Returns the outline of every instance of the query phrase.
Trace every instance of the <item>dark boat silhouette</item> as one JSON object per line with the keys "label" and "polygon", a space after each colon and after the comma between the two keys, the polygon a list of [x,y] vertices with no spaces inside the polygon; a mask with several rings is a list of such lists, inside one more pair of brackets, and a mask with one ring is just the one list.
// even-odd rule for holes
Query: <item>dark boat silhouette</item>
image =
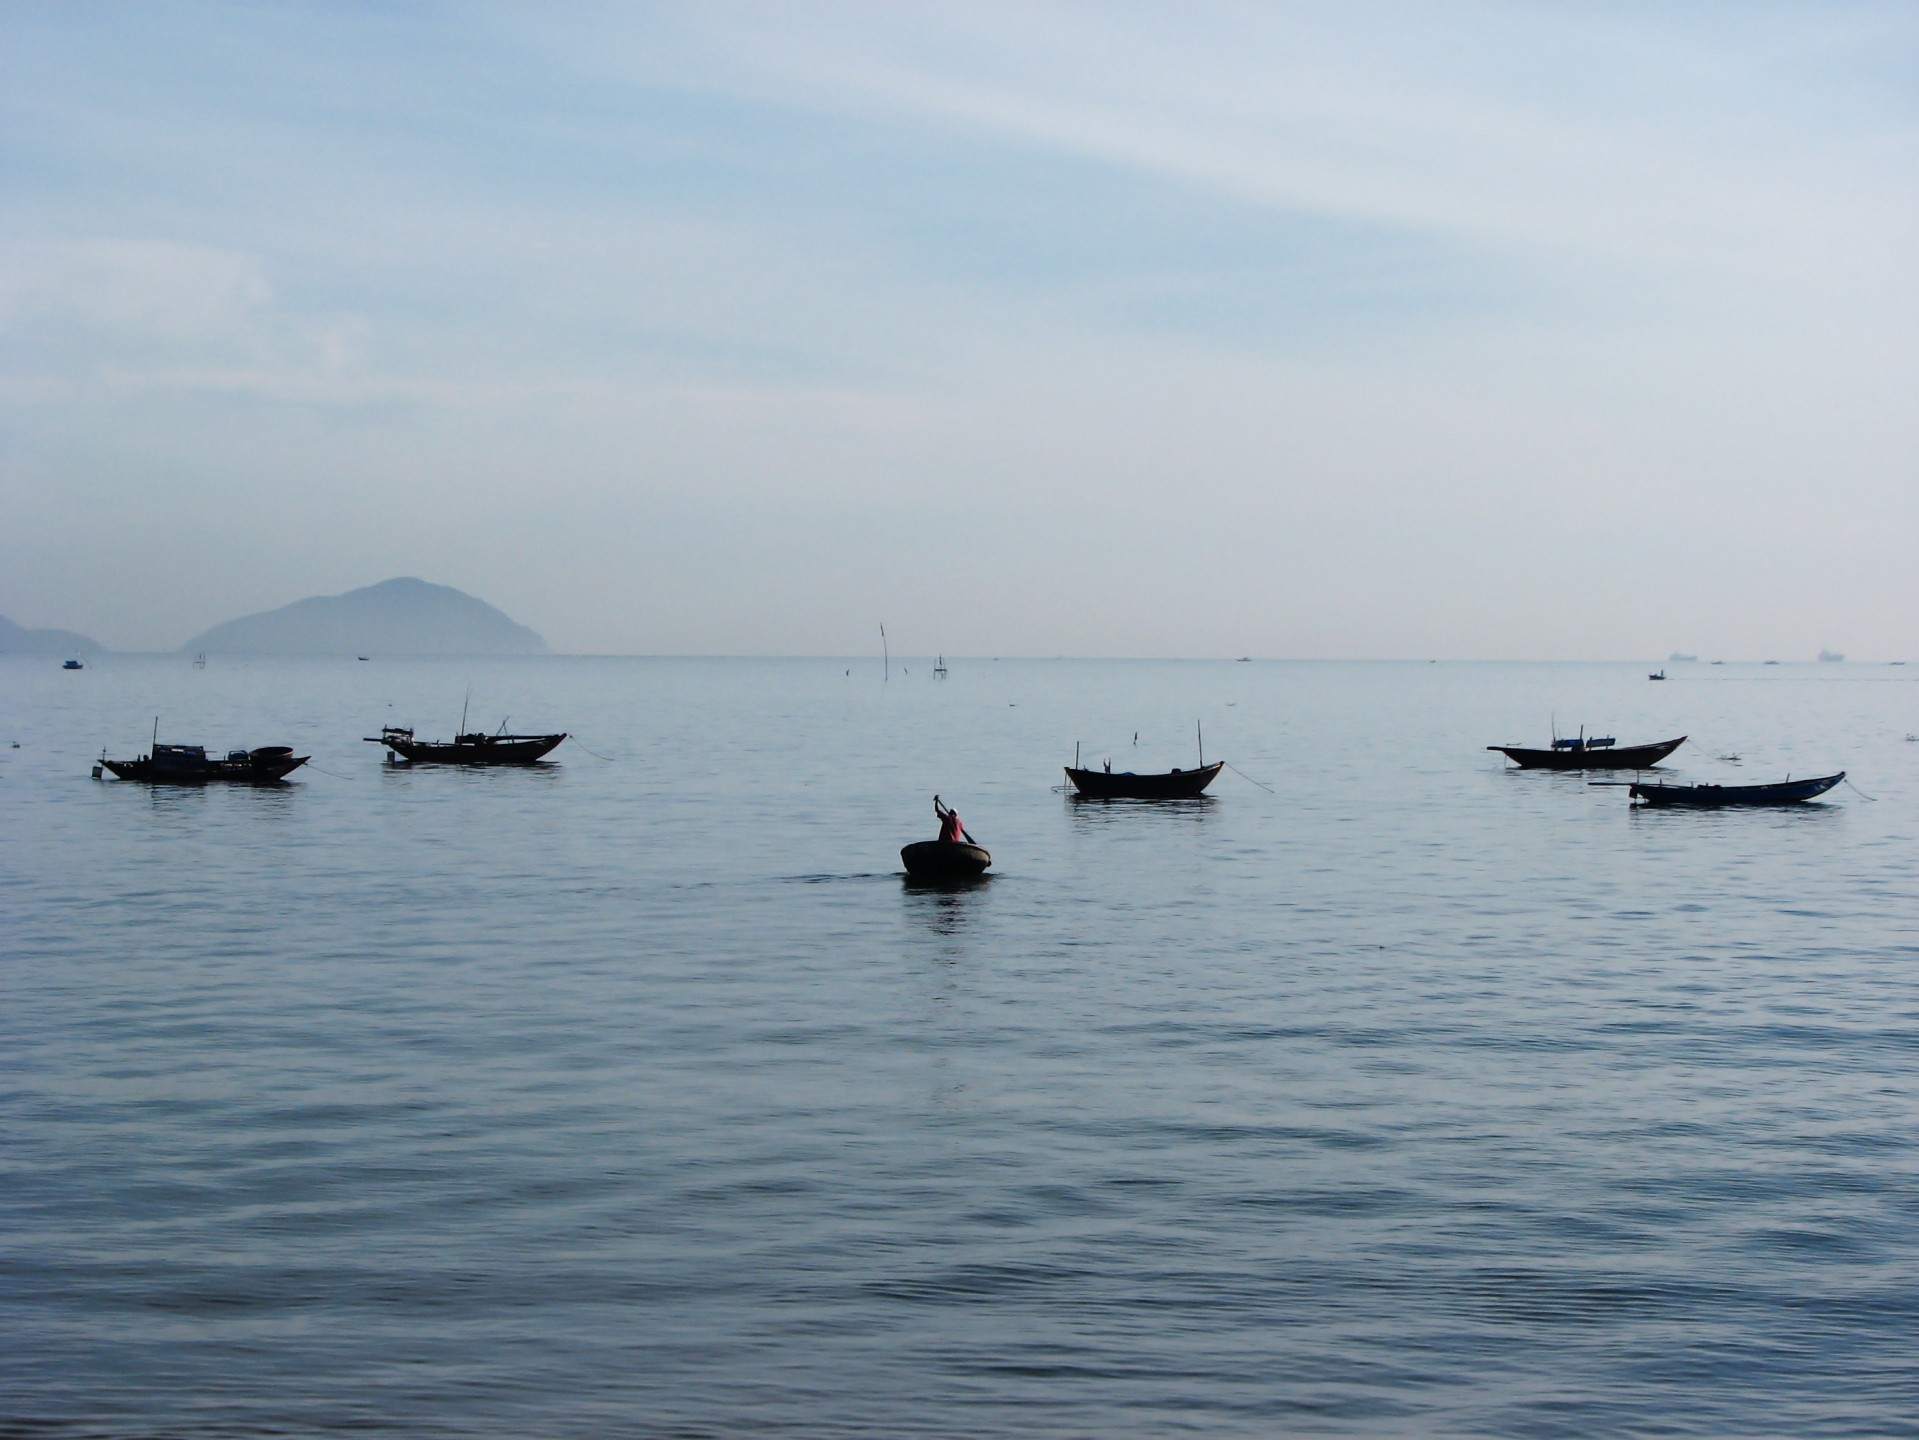
{"label": "dark boat silhouette", "polygon": [[1223,761],[1189,770],[1175,769],[1169,772],[1142,774],[1064,767],[1067,776],[1081,796],[1102,799],[1177,799],[1198,797],[1225,767]]}
{"label": "dark boat silhouette", "polygon": [[417,740],[411,727],[386,727],[378,737],[362,737],[368,742],[382,744],[392,753],[409,762],[472,765],[523,765],[537,762],[567,738],[567,734],[523,735],[471,733],[459,734],[450,742]]}
{"label": "dark boat silhouette", "polygon": [[1655,782],[1636,782],[1629,787],[1629,797],[1649,806],[1668,808],[1721,808],[1735,806],[1762,806],[1800,803],[1824,794],[1845,779],[1845,771],[1829,775],[1800,780],[1748,785],[1678,784]]}
{"label": "dark boat silhouette", "polygon": [[125,761],[111,760],[102,755],[100,764],[120,779],[152,783],[199,784],[211,782],[276,783],[308,760],[308,756],[296,756],[289,746],[272,746],[228,751],[224,757],[209,755],[204,746],[155,743],[147,756]]}
{"label": "dark boat silhouette", "polygon": [[911,843],[901,849],[901,859],[909,876],[915,879],[938,880],[970,879],[982,875],[991,863],[990,853],[980,845],[959,841],[932,840]]}
{"label": "dark boat silhouette", "polygon": [[1218,775],[1227,762],[1219,761],[1209,765],[1204,761],[1203,727],[1196,721],[1195,729],[1199,763],[1196,769],[1149,773],[1113,772],[1109,761],[1100,769],[1080,768],[1079,748],[1076,744],[1074,765],[1064,767],[1069,780],[1082,798],[1097,799],[1136,799],[1157,800],[1197,798]]}
{"label": "dark boat silhouette", "polygon": [[1550,748],[1542,749],[1517,746],[1491,745],[1487,749],[1502,753],[1521,767],[1561,770],[1588,769],[1650,769],[1686,742],[1686,736],[1642,745],[1619,747],[1612,737],[1583,737],[1575,738],[1553,739]]}

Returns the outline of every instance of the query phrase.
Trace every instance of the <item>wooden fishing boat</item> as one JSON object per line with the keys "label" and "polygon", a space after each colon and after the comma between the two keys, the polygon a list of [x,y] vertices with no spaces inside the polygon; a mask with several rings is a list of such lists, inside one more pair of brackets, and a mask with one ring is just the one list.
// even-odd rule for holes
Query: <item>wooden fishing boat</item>
{"label": "wooden fishing boat", "polygon": [[941,880],[968,879],[982,875],[991,863],[991,855],[983,846],[961,841],[930,840],[909,844],[901,849],[901,859],[909,876],[916,879]]}
{"label": "wooden fishing boat", "polygon": [[1635,782],[1629,788],[1629,797],[1646,805],[1658,807],[1719,808],[1734,806],[1762,806],[1800,803],[1824,794],[1845,779],[1845,771],[1831,775],[1766,784],[1736,785]]}
{"label": "wooden fishing boat", "polygon": [[209,754],[203,746],[154,743],[150,755],[127,761],[109,760],[103,754],[99,763],[121,780],[155,783],[200,784],[211,782],[276,783],[308,760],[308,756],[296,756],[289,746],[272,746],[228,751],[224,757]]}
{"label": "wooden fishing boat", "polygon": [[1065,774],[1081,796],[1101,799],[1177,799],[1198,797],[1224,768],[1224,761],[1190,770],[1175,769],[1169,772],[1141,774],[1065,767]]}
{"label": "wooden fishing boat", "polygon": [[1554,739],[1548,749],[1493,745],[1485,748],[1502,753],[1521,767],[1561,770],[1590,769],[1645,769],[1655,766],[1685,742],[1687,736],[1641,745],[1618,747],[1613,737],[1586,737],[1582,734],[1579,738]]}
{"label": "wooden fishing boat", "polygon": [[408,762],[471,765],[525,765],[538,761],[568,737],[566,732],[543,735],[523,735],[471,733],[459,734],[450,742],[416,740],[412,727],[386,727],[378,737],[363,737],[367,742],[383,744],[391,754]]}

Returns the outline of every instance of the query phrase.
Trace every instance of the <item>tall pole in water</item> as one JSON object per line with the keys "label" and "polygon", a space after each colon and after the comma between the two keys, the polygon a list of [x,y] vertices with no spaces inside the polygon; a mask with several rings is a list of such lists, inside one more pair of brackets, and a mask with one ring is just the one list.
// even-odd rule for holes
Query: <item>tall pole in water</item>
{"label": "tall pole in water", "polygon": [[883,682],[890,681],[890,653],[888,649],[885,629],[883,623],[880,626],[883,649]]}

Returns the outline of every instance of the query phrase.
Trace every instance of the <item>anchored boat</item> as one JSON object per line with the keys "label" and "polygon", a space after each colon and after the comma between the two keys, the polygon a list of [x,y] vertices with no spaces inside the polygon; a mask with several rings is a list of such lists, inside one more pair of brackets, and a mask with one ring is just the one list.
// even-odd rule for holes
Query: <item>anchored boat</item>
{"label": "anchored boat", "polygon": [[1188,771],[1175,768],[1169,772],[1141,774],[1065,767],[1065,773],[1080,795],[1090,798],[1177,799],[1198,797],[1225,767],[1222,761]]}
{"label": "anchored boat", "polygon": [[388,726],[376,737],[363,737],[366,741],[384,745],[391,754],[410,762],[473,765],[525,765],[538,761],[568,737],[566,732],[542,735],[524,735],[471,733],[459,734],[451,742],[417,740],[412,728]]}
{"label": "anchored boat", "polygon": [[1636,782],[1629,787],[1629,797],[1649,806],[1675,808],[1720,808],[1734,806],[1763,806],[1800,803],[1824,794],[1845,779],[1845,771],[1802,780],[1751,785],[1683,784]]}
{"label": "anchored boat", "polygon": [[1547,749],[1492,744],[1487,749],[1502,753],[1521,767],[1562,770],[1585,769],[1646,769],[1658,764],[1686,741],[1686,736],[1647,744],[1619,747],[1613,737],[1585,737],[1582,732],[1579,737],[1555,738]]}
{"label": "anchored boat", "polygon": [[273,746],[227,751],[224,757],[209,754],[204,746],[155,743],[149,755],[126,761],[109,760],[103,754],[99,764],[120,779],[152,783],[201,784],[211,782],[276,783],[308,760],[308,756],[296,756],[290,746]]}
{"label": "anchored boat", "polygon": [[1198,797],[1225,767],[1226,762],[1204,763],[1203,728],[1196,720],[1196,736],[1199,765],[1193,770],[1174,769],[1156,773],[1112,772],[1109,760],[1101,769],[1080,768],[1077,744],[1074,765],[1064,767],[1069,780],[1082,797],[1100,799],[1184,799]]}

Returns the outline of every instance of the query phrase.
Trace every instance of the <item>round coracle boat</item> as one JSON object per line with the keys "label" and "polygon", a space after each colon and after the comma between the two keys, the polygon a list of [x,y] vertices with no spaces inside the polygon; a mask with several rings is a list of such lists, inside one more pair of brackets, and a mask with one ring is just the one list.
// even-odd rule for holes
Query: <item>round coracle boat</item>
{"label": "round coracle boat", "polygon": [[991,862],[990,853],[982,846],[958,841],[930,840],[907,845],[900,852],[902,861],[909,876],[918,879],[942,880],[975,878],[983,874]]}

